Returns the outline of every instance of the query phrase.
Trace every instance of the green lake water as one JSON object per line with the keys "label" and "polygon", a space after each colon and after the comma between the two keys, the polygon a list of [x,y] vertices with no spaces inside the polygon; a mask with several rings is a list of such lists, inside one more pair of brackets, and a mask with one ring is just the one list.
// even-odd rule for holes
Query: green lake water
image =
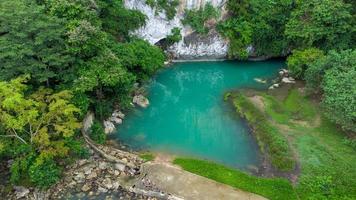
{"label": "green lake water", "polygon": [[118,126],[115,137],[121,142],[136,150],[147,150],[211,160],[229,166],[243,169],[251,165],[259,166],[260,161],[259,150],[244,121],[238,117],[230,103],[224,101],[223,96],[226,91],[244,88],[252,88],[265,89],[270,85],[259,83],[253,79],[258,78],[271,80],[277,76],[278,70],[284,66],[284,61],[272,60],[273,61],[249,62],[227,61],[205,62],[193,62],[177,63],[170,67],[159,71],[147,87],[150,106],[144,109],[137,107],[128,113],[122,125]]}

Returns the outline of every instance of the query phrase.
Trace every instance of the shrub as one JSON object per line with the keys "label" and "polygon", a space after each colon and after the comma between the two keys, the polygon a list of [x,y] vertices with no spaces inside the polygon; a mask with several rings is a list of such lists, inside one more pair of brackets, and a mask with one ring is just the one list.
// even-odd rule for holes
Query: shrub
{"label": "shrub", "polygon": [[146,4],[153,8],[156,8],[156,14],[161,11],[165,11],[165,13],[167,17],[168,20],[172,20],[175,17],[176,13],[176,8],[179,4],[179,0],[146,0]]}
{"label": "shrub", "polygon": [[176,27],[171,30],[171,34],[167,36],[167,41],[168,45],[171,45],[175,43],[180,41],[182,39],[181,30],[180,28]]}
{"label": "shrub", "polygon": [[350,130],[356,132],[356,68],[356,51],[344,51],[340,53],[341,58],[345,58],[344,62],[340,61],[336,63],[333,63],[333,67],[326,71],[322,84],[323,96],[322,104],[325,109],[326,116],[331,120],[336,123],[342,126],[343,130]]}
{"label": "shrub", "polygon": [[60,179],[61,171],[61,170],[57,165],[52,159],[47,159],[43,162],[35,162],[29,169],[29,176],[32,182],[37,186],[44,189],[47,188],[58,181]]}
{"label": "shrub", "polygon": [[91,126],[91,130],[89,135],[92,140],[100,144],[101,144],[105,143],[106,139],[106,135],[104,131],[103,126],[99,121],[94,121],[93,125]]}
{"label": "shrub", "polygon": [[185,15],[183,20],[182,21],[183,25],[188,25],[199,34],[207,34],[209,30],[208,30],[205,23],[209,20],[218,18],[219,14],[218,10],[215,8],[209,3],[207,3],[204,7],[204,8],[188,10],[185,10]]}
{"label": "shrub", "polygon": [[287,62],[288,68],[294,77],[299,79],[303,79],[305,70],[307,69],[309,64],[322,57],[324,52],[320,50],[315,48],[308,48],[310,49],[300,50],[295,50],[292,55],[288,57]]}

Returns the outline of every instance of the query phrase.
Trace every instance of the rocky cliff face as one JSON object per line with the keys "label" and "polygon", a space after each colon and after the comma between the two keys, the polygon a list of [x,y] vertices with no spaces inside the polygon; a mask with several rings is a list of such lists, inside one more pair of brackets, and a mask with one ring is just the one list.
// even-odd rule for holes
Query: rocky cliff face
{"label": "rocky cliff face", "polygon": [[215,30],[211,30],[205,37],[195,33],[190,27],[182,25],[181,20],[183,18],[185,9],[191,9],[203,7],[207,3],[211,3],[212,5],[220,10],[222,17],[226,13],[224,9],[225,0],[180,0],[180,3],[177,9],[177,14],[172,20],[168,20],[164,12],[165,11],[156,13],[155,9],[145,4],[145,0],[125,0],[125,5],[127,8],[140,10],[142,12],[148,17],[146,26],[142,27],[134,32],[135,35],[148,41],[152,44],[155,44],[164,39],[169,35],[174,27],[178,27],[181,28],[181,33],[183,38],[180,42],[173,45],[167,50],[177,59],[213,59],[222,58],[226,56],[228,48],[228,42],[221,37]]}

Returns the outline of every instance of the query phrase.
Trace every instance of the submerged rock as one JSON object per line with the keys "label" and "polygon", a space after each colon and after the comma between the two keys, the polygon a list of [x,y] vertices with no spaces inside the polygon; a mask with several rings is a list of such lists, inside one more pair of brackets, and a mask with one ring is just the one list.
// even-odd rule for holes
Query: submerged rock
{"label": "submerged rock", "polygon": [[149,104],[149,100],[145,97],[142,95],[135,95],[133,98],[133,103],[134,103],[140,106],[141,107],[146,108]]}
{"label": "submerged rock", "polygon": [[263,84],[267,83],[267,80],[266,80],[259,78],[254,78],[254,82],[255,81],[259,83],[263,83]]}

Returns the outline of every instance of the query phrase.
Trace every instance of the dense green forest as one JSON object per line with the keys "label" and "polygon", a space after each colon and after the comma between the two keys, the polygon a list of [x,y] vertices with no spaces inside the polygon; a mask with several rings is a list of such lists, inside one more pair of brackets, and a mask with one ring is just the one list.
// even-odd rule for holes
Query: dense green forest
{"label": "dense green forest", "polygon": [[[165,57],[161,49],[151,45],[147,42],[127,35],[131,31],[145,24],[146,17],[138,11],[125,9],[120,1],[99,0],[95,1],[79,0],[14,0],[2,0],[0,4],[0,80],[0,149],[0,155],[2,159],[14,159],[11,169],[11,181],[15,184],[34,184],[40,187],[47,187],[59,180],[61,172],[61,168],[73,159],[87,155],[87,151],[84,147],[79,133],[80,121],[89,108],[94,110],[99,120],[106,118],[116,105],[123,109],[129,105],[133,84],[145,80],[164,64]],[[103,138],[99,135],[94,138]]]}
{"label": "dense green forest", "polygon": [[[10,166],[12,184],[34,185],[40,188],[46,188],[59,181],[64,166],[76,159],[88,156],[88,151],[85,146],[79,130],[81,121],[88,110],[93,110],[99,122],[107,118],[115,108],[125,109],[129,108],[135,83],[142,83],[150,78],[163,64],[166,58],[163,50],[129,34],[133,30],[145,25],[146,16],[139,11],[126,9],[121,1],[105,0],[1,0],[0,5],[0,160],[14,160]],[[349,142],[356,149],[355,133],[356,129],[356,1],[345,0],[228,0],[227,7],[229,13],[227,18],[218,23],[216,27],[220,34],[230,42],[228,57],[232,59],[247,59],[252,46],[256,56],[279,57],[287,57],[287,65],[293,76],[305,82],[308,94],[319,97],[326,117],[347,132],[350,138]],[[189,25],[199,34],[205,34],[210,30],[204,25],[207,20],[218,17],[220,13],[208,3],[203,9],[187,11],[183,24]],[[176,14],[177,1],[146,1],[151,6],[168,11],[169,19]],[[95,122],[91,138],[100,143],[105,141],[101,123]],[[176,27],[168,38],[170,45],[181,40],[180,29]]]}

